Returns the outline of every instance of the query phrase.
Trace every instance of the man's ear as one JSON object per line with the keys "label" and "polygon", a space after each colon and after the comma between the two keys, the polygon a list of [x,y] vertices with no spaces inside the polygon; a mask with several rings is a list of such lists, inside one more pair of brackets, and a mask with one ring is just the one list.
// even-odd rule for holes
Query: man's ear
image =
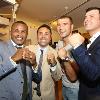
{"label": "man's ear", "polygon": [[9,30],[9,35],[11,40],[11,30]]}
{"label": "man's ear", "polygon": [[11,37],[11,31],[10,29],[9,34]]}
{"label": "man's ear", "polygon": [[74,26],[72,23],[71,28],[72,31],[74,27]]}

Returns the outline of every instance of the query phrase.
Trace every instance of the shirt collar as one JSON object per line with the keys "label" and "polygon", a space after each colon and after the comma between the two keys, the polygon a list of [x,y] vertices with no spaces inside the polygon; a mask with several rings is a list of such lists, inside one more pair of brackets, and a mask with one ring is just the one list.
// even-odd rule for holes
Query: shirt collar
{"label": "shirt collar", "polygon": [[18,45],[14,42],[13,41],[12,39],[11,41],[14,47],[17,47],[15,46],[23,48],[25,46],[23,45]]}
{"label": "shirt collar", "polygon": [[48,48],[48,46],[47,46],[43,48],[39,45],[38,46],[38,50],[43,50],[43,52],[47,52]]}
{"label": "shirt collar", "polygon": [[100,32],[98,32],[92,36],[89,40],[92,44],[95,40],[100,34]]}

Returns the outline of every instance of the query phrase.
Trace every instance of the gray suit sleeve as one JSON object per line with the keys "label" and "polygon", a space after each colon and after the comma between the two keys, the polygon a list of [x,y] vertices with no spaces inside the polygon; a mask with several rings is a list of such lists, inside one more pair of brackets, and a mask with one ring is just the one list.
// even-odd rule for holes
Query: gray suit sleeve
{"label": "gray suit sleeve", "polygon": [[9,58],[9,56],[8,52],[5,48],[5,44],[1,44],[0,42],[0,76],[1,80],[3,76],[4,77],[5,73],[7,77],[7,74],[9,74],[14,71],[12,70],[16,70],[13,68],[15,68],[11,62]]}

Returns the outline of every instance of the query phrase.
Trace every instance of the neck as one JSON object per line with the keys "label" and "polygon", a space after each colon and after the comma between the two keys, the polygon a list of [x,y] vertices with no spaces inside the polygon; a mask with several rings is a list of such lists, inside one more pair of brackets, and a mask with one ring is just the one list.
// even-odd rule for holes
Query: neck
{"label": "neck", "polygon": [[69,44],[68,38],[72,35],[71,34],[66,37],[62,39],[62,40],[64,44],[65,47],[68,43]]}
{"label": "neck", "polygon": [[39,45],[41,49],[44,49],[48,47],[48,44],[47,46],[43,46]]}
{"label": "neck", "polygon": [[98,32],[100,32],[100,27],[99,29],[88,31],[90,36],[92,37],[92,36]]}

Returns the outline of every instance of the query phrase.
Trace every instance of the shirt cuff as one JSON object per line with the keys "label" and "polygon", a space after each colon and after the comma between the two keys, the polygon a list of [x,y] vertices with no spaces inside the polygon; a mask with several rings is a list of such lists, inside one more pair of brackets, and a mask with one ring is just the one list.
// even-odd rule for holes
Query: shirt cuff
{"label": "shirt cuff", "polygon": [[55,71],[57,66],[55,65],[54,67],[50,67],[51,72],[52,71]]}
{"label": "shirt cuff", "polygon": [[32,68],[35,74],[36,73],[38,72],[38,67],[34,68],[33,69],[33,65]]}
{"label": "shirt cuff", "polygon": [[79,44],[73,47],[74,49],[78,48],[81,44]]}
{"label": "shirt cuff", "polygon": [[9,57],[10,61],[15,68],[17,66],[16,62],[15,62],[10,58],[12,57]]}

